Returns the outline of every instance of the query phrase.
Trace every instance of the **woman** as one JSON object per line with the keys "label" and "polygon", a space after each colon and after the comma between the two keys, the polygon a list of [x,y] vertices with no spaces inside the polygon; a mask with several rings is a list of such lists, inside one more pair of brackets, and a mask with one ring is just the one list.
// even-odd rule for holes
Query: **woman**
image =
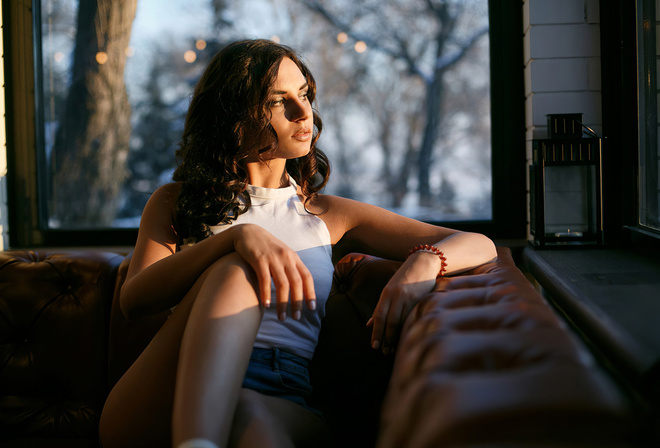
{"label": "woman", "polygon": [[236,42],[220,52],[210,63],[195,90],[186,121],[174,182],[157,189],[145,207],[134,252],[120,300],[123,313],[131,319],[173,308],[173,312],[147,348],[112,390],[102,414],[100,433],[104,448],[136,446],[214,447],[219,446],[318,446],[326,429],[323,422],[303,399],[310,389],[306,365],[313,352],[332,278],[332,253],[357,250],[405,262],[384,289],[371,321],[373,348],[387,353],[395,346],[401,324],[415,303],[431,290],[438,275],[454,274],[487,262],[497,256],[491,240],[479,234],[464,233],[415,221],[373,206],[346,199],[318,194],[328,179],[328,162],[316,145],[322,125],[312,107],[316,85],[310,72],[291,49],[266,40]]}

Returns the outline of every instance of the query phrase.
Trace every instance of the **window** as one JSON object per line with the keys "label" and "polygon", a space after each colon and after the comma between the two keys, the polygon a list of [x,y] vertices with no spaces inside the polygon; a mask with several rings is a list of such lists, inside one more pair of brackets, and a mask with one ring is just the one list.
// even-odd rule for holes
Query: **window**
{"label": "window", "polygon": [[651,0],[616,0],[606,8],[600,8],[601,20],[601,33],[603,138],[603,190],[604,236],[607,243],[631,243],[642,250],[660,245],[660,226],[658,222],[658,177],[657,101],[655,97],[657,90],[656,44],[654,40],[656,35],[655,2]]}
{"label": "window", "polygon": [[637,21],[639,112],[639,157],[638,161],[639,169],[639,225],[660,231],[660,218],[659,197],[660,183],[658,175],[660,160],[658,129],[660,125],[657,103],[658,87],[658,75],[657,71],[660,53],[656,43],[657,27],[658,21],[655,0],[639,0],[637,4]]}
{"label": "window", "polygon": [[[325,123],[321,146],[331,159],[334,174],[326,191],[371,202],[426,221],[452,223],[459,227],[499,235],[524,238],[524,150],[521,73],[517,73],[522,42],[514,31],[520,23],[521,9],[485,0],[370,2],[300,0],[202,1],[145,1],[81,2],[74,0],[43,0],[35,2],[33,21],[40,30],[34,43],[36,99],[14,99],[14,108],[36,112],[36,157],[15,170],[16,183],[38,171],[38,186],[30,193],[15,190],[10,225],[31,227],[14,234],[11,245],[115,243],[118,239],[129,245],[137,227],[141,210],[152,191],[170,178],[190,91],[207,61],[224,44],[242,37],[271,38],[300,50],[320,84],[318,108]],[[30,213],[17,206],[27,200],[34,207]],[[509,160],[519,160],[521,175],[517,173]],[[510,99],[516,94],[522,100],[515,106]]]}

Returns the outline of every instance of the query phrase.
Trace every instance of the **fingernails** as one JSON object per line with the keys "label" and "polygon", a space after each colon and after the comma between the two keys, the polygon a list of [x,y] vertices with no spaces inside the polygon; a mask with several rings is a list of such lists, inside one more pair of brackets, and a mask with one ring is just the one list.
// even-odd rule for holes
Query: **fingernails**
{"label": "fingernails", "polygon": [[294,312],[293,317],[295,320],[299,320],[301,316],[301,312],[298,310]]}
{"label": "fingernails", "polygon": [[316,310],[316,300],[313,300],[313,299],[309,301],[309,305],[308,306],[311,311]]}
{"label": "fingernails", "polygon": [[270,300],[266,300],[264,303],[264,306],[267,308],[269,308],[271,303]]}
{"label": "fingernails", "polygon": [[286,318],[286,314],[285,312],[281,312],[278,317],[280,321],[284,321]]}
{"label": "fingernails", "polygon": [[380,341],[376,340],[374,342],[373,340],[372,347],[373,349],[378,350],[380,347]]}
{"label": "fingernails", "polygon": [[367,328],[368,327],[372,324],[373,320],[373,317],[370,317],[366,324]]}
{"label": "fingernails", "polygon": [[390,351],[389,347],[384,346],[382,350],[383,354],[387,355],[391,352]]}

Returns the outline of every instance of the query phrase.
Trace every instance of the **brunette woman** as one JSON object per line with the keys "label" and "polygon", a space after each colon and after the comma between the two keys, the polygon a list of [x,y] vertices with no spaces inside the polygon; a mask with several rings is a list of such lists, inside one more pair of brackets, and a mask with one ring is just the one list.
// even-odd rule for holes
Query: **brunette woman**
{"label": "brunette woman", "polygon": [[433,288],[437,276],[458,273],[492,260],[496,255],[493,243],[483,235],[457,231],[412,220],[377,207],[342,198],[319,194],[329,176],[328,160],[316,145],[323,125],[312,105],[317,90],[313,76],[292,50],[269,41],[257,40],[232,43],[213,58],[194,91],[178,156],[180,163],[173,182],[156,190],[144,209],[137,242],[120,300],[123,313],[132,320],[171,308],[173,312],[142,354],[111,391],[102,414],[100,433],[104,448],[165,446],[186,447],[247,446],[257,447],[322,446],[328,439],[322,417],[305,401],[311,389],[306,367],[314,351],[332,279],[332,251],[359,251],[404,262],[383,291],[370,323],[373,348],[387,353],[395,346],[400,326],[414,305]]}

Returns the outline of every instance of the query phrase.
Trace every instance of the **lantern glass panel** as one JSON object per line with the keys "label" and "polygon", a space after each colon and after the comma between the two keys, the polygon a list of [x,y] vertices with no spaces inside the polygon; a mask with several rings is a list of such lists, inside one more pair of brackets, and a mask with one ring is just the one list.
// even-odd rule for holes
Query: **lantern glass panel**
{"label": "lantern glass panel", "polygon": [[594,165],[562,165],[560,166],[546,166],[544,174],[545,178],[545,196],[544,200],[545,234],[549,236],[564,237],[581,237],[587,234],[594,234],[596,230],[596,174]]}

